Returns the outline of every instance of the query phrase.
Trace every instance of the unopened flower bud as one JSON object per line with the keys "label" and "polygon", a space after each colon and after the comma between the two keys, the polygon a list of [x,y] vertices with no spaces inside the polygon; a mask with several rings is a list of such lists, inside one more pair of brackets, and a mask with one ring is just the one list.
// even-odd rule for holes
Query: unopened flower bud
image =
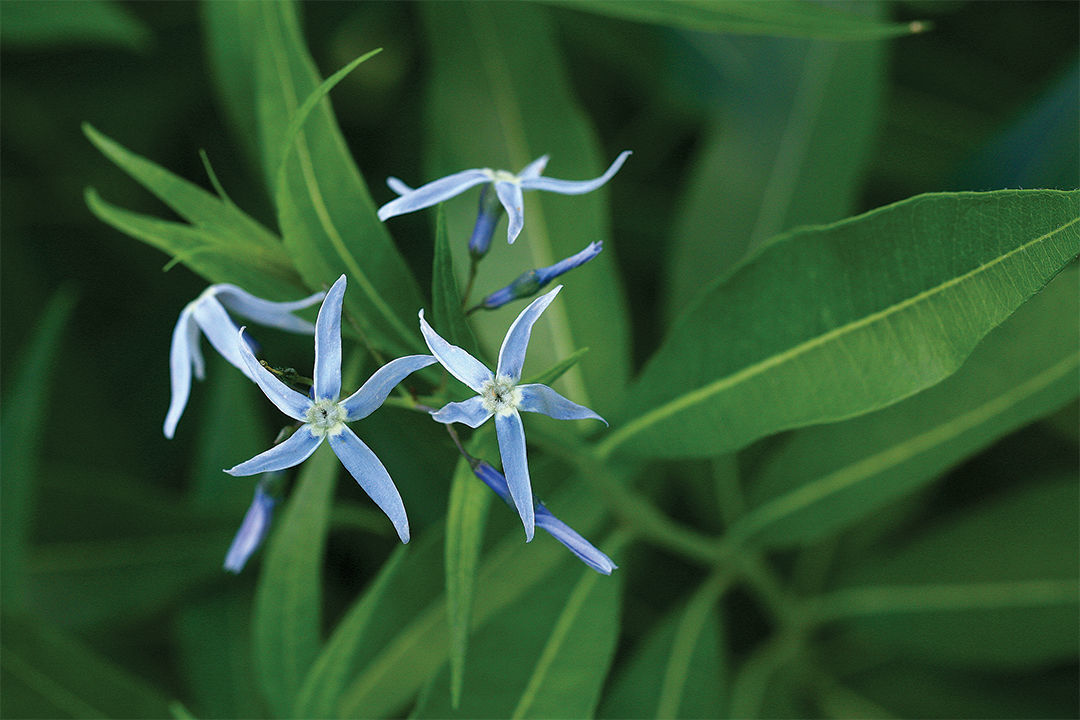
{"label": "unopened flower bud", "polygon": [[484,186],[480,194],[477,219],[469,243],[469,252],[475,262],[485,256],[489,249],[494,232],[504,210],[495,191],[494,186],[489,184]]}
{"label": "unopened flower bud", "polygon": [[514,300],[530,297],[536,294],[558,276],[587,262],[598,255],[602,249],[602,242],[593,242],[583,250],[548,267],[531,270],[524,273],[507,286],[485,297],[480,306],[487,309],[495,309]]}

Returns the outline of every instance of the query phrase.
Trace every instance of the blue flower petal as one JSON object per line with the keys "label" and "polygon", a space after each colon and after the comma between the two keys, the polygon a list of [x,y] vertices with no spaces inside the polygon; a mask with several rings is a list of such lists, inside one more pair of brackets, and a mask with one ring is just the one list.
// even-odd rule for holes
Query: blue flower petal
{"label": "blue flower petal", "polygon": [[494,379],[491,371],[462,348],[452,345],[436,333],[427,322],[422,308],[419,313],[420,328],[426,343],[434,356],[452,375],[478,394],[485,382]]}
{"label": "blue flower petal", "polygon": [[[171,398],[163,428],[164,436],[170,439],[174,437],[176,427],[189,399],[193,368],[198,376],[202,376],[202,359],[198,349],[199,338],[197,326],[193,319],[190,305],[183,310],[173,331],[170,352],[170,364]],[[198,364],[192,361],[198,352]]]}
{"label": "blue flower petal", "polygon": [[410,538],[409,526],[403,502],[397,489],[385,468],[374,453],[347,427],[343,427],[341,433],[328,435],[329,441],[335,453],[349,472],[376,504],[392,522],[402,543],[408,543]]}
{"label": "blue flower petal", "polygon": [[253,379],[268,398],[284,413],[293,419],[302,421],[306,419],[306,413],[313,403],[308,397],[288,387],[273,374],[259,363],[252,353],[246,342],[242,340],[244,328],[240,328],[238,335],[238,345],[243,362],[246,369],[246,374]]}
{"label": "blue flower petal", "polygon": [[498,414],[495,418],[496,431],[504,472],[512,498],[524,525],[527,542],[533,540],[535,523],[533,499],[527,462],[525,436],[520,416],[516,411],[505,414]]}
{"label": "blue flower petal", "polygon": [[226,556],[224,567],[229,572],[238,573],[242,570],[250,556],[260,547],[269,530],[276,501],[273,497],[263,491],[262,486],[256,486],[254,498],[246,513],[241,526],[235,536]]}
{"label": "blue flower petal", "polygon": [[215,350],[231,364],[253,379],[241,357],[240,346],[237,336],[237,327],[217,298],[211,295],[204,295],[192,305],[193,316],[199,327]]}
{"label": "blue flower petal", "polygon": [[364,418],[381,406],[395,386],[414,372],[437,362],[435,357],[428,355],[413,355],[395,359],[377,370],[360,389],[341,402],[342,407],[346,410],[348,422]]}
{"label": "blue flower petal", "polygon": [[496,181],[495,188],[497,195],[508,216],[508,243],[513,244],[520,233],[524,224],[523,207],[523,198],[522,189],[518,184],[505,181]]}
{"label": "blue flower petal", "polygon": [[572,402],[548,386],[541,384],[523,384],[518,386],[522,393],[522,400],[518,407],[522,411],[540,413],[550,417],[563,420],[586,419],[596,419],[607,424],[606,420],[588,408]]}
{"label": "blue flower petal", "polygon": [[309,322],[293,315],[294,311],[310,307],[323,299],[326,293],[318,292],[297,301],[283,302],[274,302],[257,297],[234,285],[228,284],[219,284],[214,286],[216,296],[226,308],[240,316],[265,326],[303,334],[313,334],[314,326]]}
{"label": "blue flower petal", "polygon": [[338,400],[341,388],[341,360],[342,348],[340,327],[343,296],[346,289],[346,277],[343,273],[327,293],[319,312],[316,322],[315,339],[314,391],[316,400]]}
{"label": "blue flower petal", "polygon": [[549,533],[557,540],[564,545],[588,566],[605,575],[610,575],[618,566],[613,563],[611,559],[563,522],[557,518],[540,503],[536,509],[536,525]]}
{"label": "blue flower petal", "polygon": [[587,193],[599,188],[609,181],[620,168],[631,153],[631,151],[625,151],[620,154],[603,175],[592,180],[576,181],[562,180],[544,177],[522,178],[520,184],[523,190],[543,190],[563,194],[574,195]]}
{"label": "blue flower petal", "polygon": [[409,193],[414,192],[413,188],[396,177],[391,176],[387,178],[386,183],[391,190],[400,196]]}
{"label": "blue flower petal", "polygon": [[312,433],[308,424],[299,428],[285,441],[258,455],[225,471],[232,476],[246,476],[289,468],[301,463],[311,456],[324,439]]}
{"label": "blue flower petal", "polygon": [[511,377],[515,382],[520,379],[523,365],[532,327],[535,322],[564,286],[560,285],[535,300],[521,312],[507,332],[500,350],[497,374]]}
{"label": "blue flower petal", "polygon": [[[474,186],[492,180],[488,171],[477,169],[469,169],[438,179],[406,193],[378,208],[378,218],[383,221],[395,216],[429,207],[457,195]],[[392,189],[399,190],[391,185]]]}
{"label": "blue flower petal", "polygon": [[461,423],[473,428],[478,427],[489,419],[492,415],[492,411],[485,409],[483,405],[483,400],[479,395],[464,401],[449,403],[431,414],[432,418],[441,423]]}
{"label": "blue flower petal", "polygon": [[528,165],[520,172],[516,175],[520,179],[527,179],[539,177],[545,168],[549,160],[549,155],[545,154]]}

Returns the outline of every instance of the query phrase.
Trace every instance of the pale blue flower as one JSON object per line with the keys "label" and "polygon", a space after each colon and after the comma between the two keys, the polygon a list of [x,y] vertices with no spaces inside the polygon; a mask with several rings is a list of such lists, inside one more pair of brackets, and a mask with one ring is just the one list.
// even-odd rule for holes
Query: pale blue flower
{"label": "pale blue flower", "polygon": [[171,439],[189,398],[192,374],[200,380],[204,378],[205,366],[199,343],[200,331],[227,361],[250,377],[250,373],[241,358],[236,339],[238,328],[229,315],[229,311],[262,325],[302,334],[314,333],[314,326],[309,322],[293,315],[294,311],[309,307],[322,299],[325,293],[319,292],[301,300],[290,302],[272,302],[257,297],[232,284],[215,284],[207,288],[199,297],[184,308],[173,331],[170,356],[171,399],[163,429],[165,436]]}
{"label": "pale blue flower", "polygon": [[269,530],[277,500],[267,490],[267,480],[260,480],[255,489],[253,500],[229,549],[223,566],[228,572],[240,573],[250,556],[261,546]]}
{"label": "pale blue flower", "polygon": [[407,516],[399,493],[385,468],[376,456],[345,423],[365,418],[380,406],[394,387],[410,374],[435,362],[435,358],[427,355],[407,356],[393,360],[375,372],[363,386],[340,402],[342,349],[340,331],[342,302],[347,280],[343,274],[328,292],[317,317],[315,328],[315,363],[313,375],[313,399],[290,388],[259,363],[243,339],[243,327],[239,332],[241,357],[251,375],[267,397],[284,413],[302,424],[289,438],[267,451],[226,471],[234,476],[245,476],[293,467],[310,457],[324,440],[328,440],[333,450],[347,470],[393,523],[403,543],[407,543],[410,537]]}
{"label": "pale blue flower", "polygon": [[[388,178],[388,186],[400,196],[379,208],[378,217],[384,221],[395,216],[433,206],[482,183],[491,183],[500,202],[508,215],[508,242],[512,244],[520,233],[524,223],[523,208],[523,190],[541,190],[568,195],[584,194],[593,191],[608,182],[621,167],[631,152],[623,151],[602,176],[591,180],[575,181],[546,178],[541,175],[549,159],[547,154],[532,162],[518,174],[489,168],[465,170],[436,180],[414,189],[397,178]],[[495,227],[488,217],[491,230]],[[480,215],[484,215],[482,202]]]}
{"label": "pale blue flower", "polygon": [[[609,557],[586,540],[582,536],[556,517],[541,503],[536,503],[535,508],[535,524],[545,530],[572,552],[586,564],[598,572],[609,576],[616,567]],[[479,478],[508,504],[514,505],[505,476],[483,460],[473,464],[473,472]]]}
{"label": "pale blue flower", "polygon": [[461,402],[453,402],[432,413],[433,419],[445,423],[463,423],[475,429],[494,415],[503,468],[511,495],[524,524],[527,540],[533,538],[535,521],[533,499],[527,463],[524,430],[519,411],[541,413],[557,419],[597,419],[606,423],[601,417],[586,407],[573,403],[551,388],[541,384],[519,384],[526,351],[533,324],[564,286],[560,285],[535,300],[521,312],[507,332],[500,350],[497,369],[494,373],[464,350],[449,343],[436,333],[424,319],[423,310],[419,314],[421,331],[429,348],[437,360],[455,377],[476,392],[477,396]]}
{"label": "pale blue flower", "polygon": [[514,300],[530,297],[538,292],[555,278],[587,262],[597,256],[602,251],[602,242],[593,242],[581,251],[550,266],[528,271],[520,276],[507,286],[485,297],[479,306],[488,309],[495,309]]}

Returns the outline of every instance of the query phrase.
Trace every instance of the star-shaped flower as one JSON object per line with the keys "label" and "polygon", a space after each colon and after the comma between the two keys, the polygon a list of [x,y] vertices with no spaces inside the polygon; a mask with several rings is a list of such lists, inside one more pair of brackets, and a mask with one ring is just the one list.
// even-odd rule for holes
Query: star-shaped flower
{"label": "star-shaped flower", "polygon": [[549,159],[547,154],[532,162],[517,174],[506,171],[487,168],[465,170],[433,181],[414,189],[395,177],[388,178],[388,186],[401,196],[379,208],[378,217],[384,221],[395,216],[429,207],[462,193],[472,187],[484,183],[491,183],[509,218],[508,231],[508,242],[512,244],[520,233],[524,223],[523,208],[523,190],[542,190],[568,195],[584,194],[593,191],[608,182],[621,167],[631,152],[623,151],[600,177],[591,180],[575,181],[546,178],[541,175]]}
{"label": "star-shaped flower", "polygon": [[570,401],[551,388],[541,384],[519,384],[532,326],[564,286],[560,285],[535,300],[521,312],[507,332],[500,350],[497,369],[494,373],[464,350],[451,344],[438,335],[424,319],[423,310],[419,313],[421,330],[427,344],[434,356],[452,375],[476,392],[477,396],[461,402],[453,402],[432,413],[433,419],[445,423],[459,422],[475,429],[493,416],[504,470],[511,496],[524,524],[527,540],[533,538],[535,522],[533,498],[527,463],[524,430],[519,411],[541,413],[557,419],[597,419],[606,422],[590,409]]}
{"label": "star-shaped flower", "polygon": [[244,476],[292,467],[309,458],[322,442],[328,439],[334,452],[348,471],[393,523],[403,543],[407,543],[410,537],[407,516],[399,493],[385,468],[376,456],[345,423],[365,418],[380,406],[395,386],[413,372],[434,363],[436,358],[428,355],[407,356],[393,360],[375,372],[363,386],[344,400],[338,401],[341,388],[341,342],[340,329],[342,302],[347,280],[343,274],[327,293],[315,324],[315,363],[313,377],[313,399],[290,388],[259,363],[243,339],[243,328],[239,332],[239,353],[251,375],[264,393],[282,412],[303,424],[286,440],[267,451],[226,471],[233,476]]}
{"label": "star-shaped flower", "polygon": [[204,379],[205,367],[199,344],[200,331],[205,334],[210,343],[227,361],[250,377],[250,373],[242,360],[236,341],[237,327],[229,316],[229,311],[262,325],[303,334],[314,333],[314,325],[293,315],[294,311],[309,307],[322,299],[325,293],[319,292],[301,300],[290,302],[273,302],[259,298],[232,284],[215,284],[207,288],[199,297],[184,308],[173,331],[170,355],[171,399],[163,430],[166,437],[171,439],[189,398],[192,374],[200,380]]}
{"label": "star-shaped flower", "polygon": [[[585,563],[598,572],[609,576],[616,567],[609,557],[556,517],[541,503],[537,503],[535,507],[536,525],[545,530],[566,547]],[[506,502],[512,504],[507,482],[503,474],[486,462],[480,461],[473,466],[473,473]]]}

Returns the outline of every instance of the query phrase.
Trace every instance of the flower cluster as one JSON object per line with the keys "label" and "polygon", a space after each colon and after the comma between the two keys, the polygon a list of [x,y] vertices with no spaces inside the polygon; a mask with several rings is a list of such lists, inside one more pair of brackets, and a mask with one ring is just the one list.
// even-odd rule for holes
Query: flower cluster
{"label": "flower cluster", "polygon": [[[410,541],[410,529],[404,501],[384,464],[348,425],[374,413],[406,377],[436,363],[476,394],[466,400],[447,402],[437,409],[423,405],[407,392],[406,406],[428,413],[435,422],[477,428],[493,418],[503,472],[487,462],[465,454],[477,477],[518,511],[528,542],[539,525],[596,571],[609,575],[617,565],[533,499],[522,413],[539,413],[561,420],[603,419],[593,411],[566,398],[547,385],[520,382],[532,328],[563,288],[562,284],[532,301],[516,318],[505,334],[494,371],[468,352],[442,338],[419,309],[419,331],[431,354],[400,357],[384,363],[359,389],[342,399],[342,310],[348,280],[344,274],[327,290],[293,302],[269,302],[231,285],[213,285],[184,309],[174,330],[170,357],[172,397],[163,432],[171,439],[190,394],[192,374],[202,380],[205,366],[199,345],[200,331],[226,360],[250,378],[282,413],[293,421],[273,447],[225,471],[234,476],[260,475],[251,505],[227,555],[224,568],[238,573],[266,537],[283,484],[281,471],[303,463],[325,441],[358,484],[386,515],[404,544]],[[601,177],[585,181],[567,181],[541,177],[548,157],[542,157],[517,174],[489,169],[464,171],[413,189],[393,177],[387,182],[400,196],[378,210],[381,219],[432,206],[484,182],[479,211],[469,247],[474,264],[484,256],[503,208],[508,216],[508,242],[513,243],[524,225],[522,190],[540,189],[566,194],[582,194],[602,186],[620,169],[630,152],[623,152]],[[314,364],[310,380],[257,360],[258,344],[231,319],[229,312],[262,326],[314,335]],[[594,241],[581,251],[549,267],[527,271],[501,290],[489,294],[468,312],[494,308],[535,295],[556,277],[582,265],[601,253],[602,244]],[[322,300],[314,325],[294,314]]]}

